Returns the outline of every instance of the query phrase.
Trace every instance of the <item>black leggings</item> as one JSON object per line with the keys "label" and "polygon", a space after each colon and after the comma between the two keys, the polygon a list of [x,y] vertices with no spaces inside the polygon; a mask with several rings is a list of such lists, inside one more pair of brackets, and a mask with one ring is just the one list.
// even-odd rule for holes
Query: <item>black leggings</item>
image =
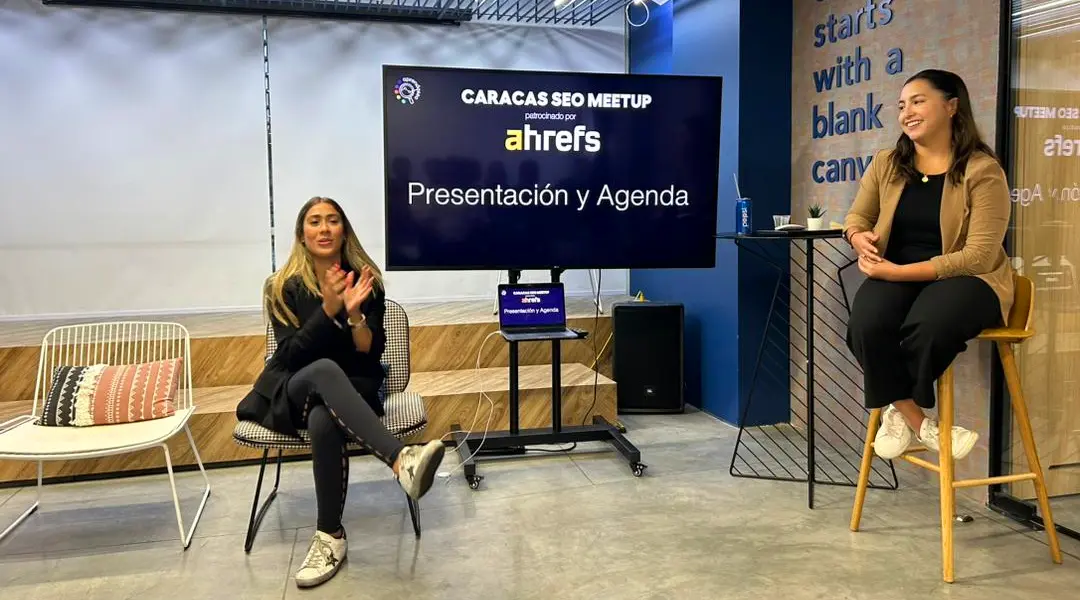
{"label": "black leggings", "polygon": [[360,443],[388,466],[392,466],[404,445],[392,436],[365,400],[355,389],[341,368],[331,360],[321,359],[301,369],[289,379],[287,390],[290,400],[304,407],[303,413],[311,440],[317,507],[317,527],[319,531],[332,534],[340,531],[347,490],[349,461],[347,453],[347,444],[350,440]]}
{"label": "black leggings", "polygon": [[1000,301],[988,284],[975,277],[956,277],[931,282],[903,283],[869,279],[859,287],[852,305],[846,343],[864,371],[865,404],[868,409],[883,408],[898,400],[912,399],[921,407],[929,409],[935,406],[935,382],[981,330],[1001,325]]}

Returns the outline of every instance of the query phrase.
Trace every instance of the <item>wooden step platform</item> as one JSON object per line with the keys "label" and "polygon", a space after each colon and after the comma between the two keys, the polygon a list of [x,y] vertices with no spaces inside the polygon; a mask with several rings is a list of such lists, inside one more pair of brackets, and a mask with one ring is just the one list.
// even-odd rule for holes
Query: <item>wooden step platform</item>
{"label": "wooden step platform", "polygon": [[[472,322],[466,323],[415,325],[410,326],[410,364],[413,372],[444,371],[475,368],[483,344],[480,364],[489,367],[507,366],[509,362],[508,344],[499,337],[490,335],[499,329],[496,322]],[[261,372],[265,358],[265,333],[191,338],[193,388],[209,388],[236,385],[250,385]],[[40,351],[39,345],[0,346],[0,403],[33,398]],[[569,326],[590,331],[590,339],[562,341],[561,346],[562,362],[592,365],[597,352],[601,354],[598,369],[603,374],[611,376],[609,337],[613,334],[610,316],[602,316],[598,319],[583,317],[569,319]],[[519,365],[551,364],[550,343],[525,343],[519,345]]]}
{"label": "wooden step platform", "polygon": [[[424,396],[429,416],[429,426],[422,434],[406,441],[412,443],[442,438],[455,423],[466,429],[476,420],[476,432],[483,432],[492,408],[485,398],[477,409],[481,389],[494,404],[491,420],[491,430],[507,429],[508,425],[508,369],[503,366],[482,369],[456,370],[414,373],[408,389]],[[231,435],[236,422],[235,407],[250,388],[250,384],[195,388],[192,393],[197,410],[189,423],[205,466],[235,464],[260,459],[261,452],[234,444]],[[572,363],[561,365],[563,424],[578,424],[600,414],[612,422],[616,417],[615,385],[612,380],[593,371],[583,364]],[[156,449],[132,454],[89,460],[45,463],[45,477],[51,480],[69,480],[111,474],[131,474],[164,469],[163,452]],[[519,370],[520,423],[523,428],[551,426],[551,369],[549,365],[522,365]],[[0,486],[30,483],[36,476],[36,464],[26,462],[0,461]],[[174,466],[194,465],[194,460],[184,436],[178,436],[169,443]],[[0,422],[31,411],[32,400],[0,402]],[[288,455],[307,455],[302,451],[293,451]],[[594,405],[594,380],[596,384]]]}
{"label": "wooden step platform", "polygon": [[[498,328],[491,299],[404,305],[410,321],[410,361],[412,376],[409,389],[425,396],[431,424],[415,442],[442,438],[454,423],[468,429],[475,415],[481,432],[492,406],[483,400],[477,416],[477,402],[481,386],[495,404],[491,428],[495,430],[508,428],[508,344],[495,334]],[[260,312],[249,312],[165,315],[134,319],[182,323],[191,334],[193,395],[197,410],[190,424],[205,465],[239,464],[261,457],[261,452],[236,446],[231,436],[235,422],[234,409],[262,370],[265,357],[265,329]],[[590,331],[589,339],[561,342],[563,424],[577,424],[597,413],[614,422],[616,415],[615,386],[611,378],[612,323],[610,312],[611,303],[630,299],[625,296],[604,296],[605,313],[598,315],[590,297],[567,297],[568,326]],[[70,322],[69,321],[0,322],[0,422],[30,411],[35,390],[41,339],[49,329]],[[521,427],[550,427],[550,343],[519,344]],[[64,479],[164,470],[163,452],[156,450],[131,455],[67,463],[46,464],[45,477]],[[35,464],[0,461],[0,486],[35,478]],[[174,465],[185,466],[195,463],[183,435],[170,444]],[[593,380],[597,382],[595,406],[585,415],[593,401]],[[484,368],[476,373],[477,355]]]}
{"label": "wooden step platform", "polygon": [[[438,439],[450,431],[450,425],[457,424],[467,431],[476,419],[475,431],[482,432],[486,426],[490,415],[492,431],[509,429],[509,370],[504,367],[480,369],[415,373],[408,389],[424,395],[429,414],[429,439]],[[561,371],[562,425],[580,425],[591,420],[593,415],[601,415],[611,422],[616,420],[616,397],[615,382],[582,364],[563,364]],[[551,426],[551,364],[519,366],[519,423],[522,428],[539,428]]]}

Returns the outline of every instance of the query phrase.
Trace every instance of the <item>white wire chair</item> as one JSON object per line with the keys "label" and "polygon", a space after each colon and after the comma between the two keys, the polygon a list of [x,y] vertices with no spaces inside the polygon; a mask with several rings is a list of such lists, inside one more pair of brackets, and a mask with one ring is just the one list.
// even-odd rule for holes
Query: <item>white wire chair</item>
{"label": "white wire chair", "polygon": [[[195,408],[192,397],[190,336],[186,328],[176,323],[154,322],[112,322],[57,327],[48,332],[42,341],[32,414],[17,417],[0,424],[0,459],[37,462],[37,491],[34,503],[0,534],[1,541],[38,508],[41,501],[43,462],[87,459],[130,453],[158,446],[163,449],[182,545],[187,550],[210,494],[210,483],[188,425]],[[86,366],[98,364],[121,365],[141,363],[182,358],[182,367],[174,414],[168,417],[130,423],[76,427],[43,426],[38,424],[45,400],[49,395],[54,369],[63,366]],[[185,531],[167,442],[181,431],[185,433],[206,486],[190,529]]]}

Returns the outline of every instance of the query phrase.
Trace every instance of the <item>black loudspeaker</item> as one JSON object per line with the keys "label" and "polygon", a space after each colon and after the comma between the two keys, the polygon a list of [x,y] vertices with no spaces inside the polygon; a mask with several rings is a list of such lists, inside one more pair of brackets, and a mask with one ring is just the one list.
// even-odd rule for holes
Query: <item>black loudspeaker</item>
{"label": "black loudspeaker", "polygon": [[618,413],[684,413],[684,306],[676,303],[642,302],[620,302],[612,306],[614,340],[613,353],[613,373],[616,384]]}

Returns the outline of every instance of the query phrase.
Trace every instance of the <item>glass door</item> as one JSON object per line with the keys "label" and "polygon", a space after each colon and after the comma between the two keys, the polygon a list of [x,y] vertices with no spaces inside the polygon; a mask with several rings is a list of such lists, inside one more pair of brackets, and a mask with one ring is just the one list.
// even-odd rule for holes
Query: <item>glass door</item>
{"label": "glass door", "polygon": [[[1009,47],[1010,85],[1004,161],[1013,193],[1013,219],[1008,242],[1015,269],[1035,282],[1035,337],[1015,349],[1042,465],[1046,475],[1055,520],[1067,534],[1080,530],[1080,58],[1080,0],[1012,0]],[[994,450],[999,461],[994,470],[1004,474],[1027,469],[1027,463],[1005,394],[999,390],[999,423],[1002,442]],[[1028,481],[999,487],[992,502],[1000,508],[1039,519],[1033,511],[1034,488]]]}

